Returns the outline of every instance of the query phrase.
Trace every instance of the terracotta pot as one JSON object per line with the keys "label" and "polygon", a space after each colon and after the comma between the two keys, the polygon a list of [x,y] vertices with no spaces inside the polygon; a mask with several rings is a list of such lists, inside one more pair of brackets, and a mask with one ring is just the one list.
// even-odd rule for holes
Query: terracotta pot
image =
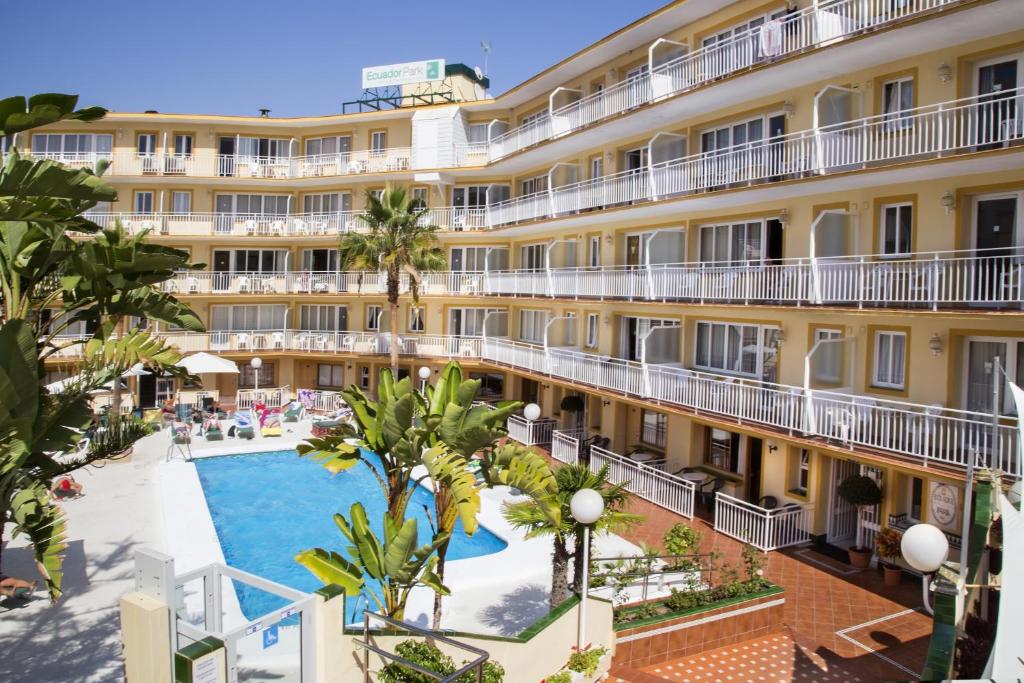
{"label": "terracotta pot", "polygon": [[887,565],[883,565],[884,578],[885,586],[894,587],[900,584],[902,576],[902,571],[900,567],[886,564]]}
{"label": "terracotta pot", "polygon": [[850,563],[852,566],[858,569],[866,569],[870,564],[872,554],[871,549],[852,547],[848,549],[848,555]]}

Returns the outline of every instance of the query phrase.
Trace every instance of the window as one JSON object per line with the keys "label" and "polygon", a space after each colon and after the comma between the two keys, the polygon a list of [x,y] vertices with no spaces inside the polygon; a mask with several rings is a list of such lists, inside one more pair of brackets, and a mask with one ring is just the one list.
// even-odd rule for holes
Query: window
{"label": "window", "polygon": [[904,376],[905,368],[906,334],[902,332],[886,331],[875,332],[874,345],[873,385],[877,387],[896,389],[903,389],[905,385],[905,380]]}
{"label": "window", "polygon": [[766,360],[767,353],[774,353],[773,348],[770,352],[762,342],[761,329],[778,331],[774,328],[734,323],[708,322],[697,322],[697,338],[695,363],[697,367],[731,373],[760,377],[761,366]]}
{"label": "window", "polygon": [[480,397],[489,399],[500,398],[504,397],[504,389],[505,375],[498,373],[469,372],[469,378],[481,381],[480,390]]}
{"label": "window", "polygon": [[882,108],[887,129],[891,131],[908,128],[914,123],[909,113],[913,108],[913,78],[904,78],[883,83],[882,90]]}
{"label": "window", "polygon": [[916,477],[911,477],[909,483],[909,502],[908,517],[917,522],[922,522],[923,490],[923,479]]}
{"label": "window", "polygon": [[740,435],[720,429],[710,427],[706,427],[706,437],[704,457],[704,464],[723,470],[739,474],[739,457]]}
{"label": "window", "polygon": [[219,331],[279,330],[284,328],[287,306],[283,304],[268,304],[266,305],[215,305],[210,308],[211,331]]}
{"label": "window", "polygon": [[408,332],[425,332],[425,307],[410,307],[409,312]]}
{"label": "window", "polygon": [[589,348],[597,348],[599,337],[599,314],[593,313],[587,314],[586,329],[586,346]]}
{"label": "window", "polygon": [[332,364],[318,364],[317,387],[339,388],[343,386],[343,378],[344,366]]}
{"label": "window", "polygon": [[575,312],[566,312],[564,315],[566,319],[565,324],[566,333],[565,338],[565,344],[569,346],[575,346],[577,342],[577,321]]}
{"label": "window", "polygon": [[305,155],[313,157],[320,156],[348,155],[351,150],[351,136],[333,136],[328,137],[309,138],[305,142]]}
{"label": "window", "polygon": [[884,205],[881,209],[881,239],[882,255],[889,257],[898,256],[902,257],[911,254],[912,234],[912,218],[913,206],[909,202],[900,204]]}
{"label": "window", "polygon": [[220,194],[215,196],[215,212],[219,214],[242,214],[266,216],[287,216],[289,206],[289,197],[285,195],[233,194]]}
{"label": "window", "polygon": [[545,331],[548,319],[548,312],[541,310],[528,310],[520,310],[520,339],[524,341],[535,343],[543,343]]}
{"label": "window", "polygon": [[520,119],[520,126],[524,127],[537,124],[537,123],[542,121],[548,117],[549,113],[547,109],[541,109],[531,114],[524,116]]}
{"label": "window", "polygon": [[34,156],[63,157],[86,159],[92,155],[108,158],[112,155],[112,142],[113,136],[109,134],[34,134],[32,138],[32,152]]}
{"label": "window", "polygon": [[291,141],[287,139],[260,138],[250,137],[241,137],[237,139],[238,145],[237,156],[247,158],[291,158]]}
{"label": "window", "polygon": [[450,267],[453,272],[483,272],[487,270],[506,270],[508,266],[508,249],[503,247],[452,247],[450,253]]}
{"label": "window", "polygon": [[[506,312],[499,309],[481,308],[451,308],[449,312],[449,334],[456,336],[465,336],[476,337],[483,336],[485,321],[487,325],[487,332],[492,335],[501,336],[506,335],[505,329]],[[502,315],[492,315],[492,319],[488,319],[488,315],[502,313]]]}
{"label": "window", "polygon": [[521,181],[521,195],[525,196],[547,191],[548,187],[548,175],[544,174]]}
{"label": "window", "polygon": [[467,142],[472,146],[480,146],[488,144],[488,135],[489,123],[473,123],[468,125],[467,136]]}
{"label": "window", "polygon": [[589,238],[588,249],[588,265],[592,268],[598,268],[601,264],[601,238],[598,234]]}
{"label": "window", "polygon": [[603,156],[597,156],[590,159],[590,179],[598,179],[603,177]]}
{"label": "window", "polygon": [[156,155],[156,134],[150,133],[144,133],[137,136],[137,152],[139,157]]}
{"label": "window", "polygon": [[304,304],[300,306],[299,316],[300,329],[308,331],[343,332],[347,330],[347,306]]}
{"label": "window", "polygon": [[814,353],[813,359],[814,377],[816,381],[824,383],[837,384],[841,382],[841,371],[842,345],[836,341],[842,338],[842,331],[838,329],[815,329],[813,339],[817,347]]}
{"label": "window", "polygon": [[757,34],[751,33],[771,19],[776,19],[785,16],[787,12],[784,8],[767,14],[755,17],[724,30],[703,38],[701,42],[702,47],[709,48],[719,43],[734,42],[747,38],[754,38]]}
{"label": "window", "polygon": [[174,155],[180,157],[191,157],[193,152],[193,136],[189,134],[176,134],[174,137]]}
{"label": "window", "polygon": [[361,389],[365,390],[369,390],[370,384],[370,368],[367,366],[360,366],[359,371],[360,377],[359,384]]}
{"label": "window", "polygon": [[[319,194],[308,194],[303,197],[303,212],[307,214],[333,213],[337,213],[340,209],[342,205],[342,195],[339,193],[321,193]],[[346,193],[345,197],[349,200],[346,204],[350,203],[350,197]]]}
{"label": "window", "polygon": [[[964,408],[971,411],[989,414],[993,408],[993,382],[995,381],[999,390],[1002,415],[1015,415],[1017,411],[1012,394],[1007,388],[1006,377],[1011,378],[1019,386],[1024,386],[1024,340],[1002,337],[968,337],[965,341],[966,345],[965,358],[963,362]],[[995,369],[997,358],[1002,371]]]}
{"label": "window", "polygon": [[520,248],[520,268],[524,270],[535,271],[544,270],[546,261],[545,255],[546,249],[546,244],[541,244],[525,245]]}
{"label": "window", "polygon": [[150,191],[137,191],[134,196],[134,212],[137,213],[144,214],[153,213],[154,209],[154,194]]}
{"label": "window", "polygon": [[387,131],[377,131],[371,133],[370,140],[370,144],[371,152],[378,154],[385,152],[387,148]]}
{"label": "window", "polygon": [[376,331],[380,329],[380,325],[382,314],[382,307],[379,305],[368,305],[366,309],[366,329],[369,331]]}
{"label": "window", "polygon": [[222,272],[252,272],[275,273],[284,272],[284,266],[287,256],[287,250],[255,249],[238,249],[233,251],[219,250],[214,250],[214,270]]}
{"label": "window", "polygon": [[790,491],[806,497],[809,487],[810,459],[810,450],[801,448],[793,466],[794,470],[790,473],[792,477]]}
{"label": "window", "polygon": [[425,187],[413,187],[411,193],[413,200],[417,201],[421,207],[428,207],[429,189]]}
{"label": "window", "polygon": [[641,412],[641,432],[640,439],[642,443],[659,448],[664,448],[666,443],[666,438],[667,416],[661,413],[644,409]]}
{"label": "window", "polygon": [[274,363],[264,361],[260,368],[256,369],[247,363],[243,363],[239,364],[239,388],[254,388],[255,384],[255,380],[258,376],[258,383],[259,387],[266,388],[273,387],[275,383],[275,368]]}
{"label": "window", "polygon": [[172,213],[177,214],[187,214],[191,213],[191,203],[192,195],[190,191],[173,191],[171,194],[171,205]]}
{"label": "window", "polygon": [[762,244],[765,221],[748,222],[717,225],[709,225],[700,227],[700,261],[706,263],[719,263],[760,262],[763,256]]}
{"label": "window", "polygon": [[456,187],[452,189],[453,206],[460,208],[482,208],[487,205],[488,193],[487,195],[488,185],[473,185],[475,186]]}

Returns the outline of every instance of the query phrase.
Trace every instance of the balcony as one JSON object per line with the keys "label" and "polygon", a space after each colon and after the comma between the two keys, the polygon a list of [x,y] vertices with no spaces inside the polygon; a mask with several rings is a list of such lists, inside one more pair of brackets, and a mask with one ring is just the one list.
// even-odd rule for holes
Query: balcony
{"label": "balcony", "polygon": [[880,30],[942,8],[958,4],[960,0],[913,0],[897,3],[886,0],[833,0],[815,4],[714,45],[698,49],[659,65],[653,63],[653,45],[650,54],[648,72],[626,80],[558,108],[550,107],[546,115],[509,131],[491,140],[488,154],[491,162],[537,144],[566,135],[648,104],[670,98],[761,65],[835,44],[847,39]]}
{"label": "balcony", "polygon": [[821,258],[787,259],[771,263],[691,263],[591,268],[555,268],[543,271],[488,271],[481,275],[480,291],[487,295],[704,303],[761,304],[795,306],[811,305],[940,309],[951,307],[1020,307],[1024,302],[1024,248],[917,253],[895,258],[882,255]]}
{"label": "balcony", "polygon": [[[103,227],[108,227],[119,221],[129,231],[149,230],[161,235],[180,236],[231,235],[238,236],[283,236],[306,237],[331,236],[368,229],[361,212],[351,211],[287,214],[185,213],[152,212],[148,213],[88,211],[86,217]],[[423,221],[447,231],[479,230],[485,227],[485,210],[481,208],[438,207],[429,209]]]}
{"label": "balcony", "polygon": [[1024,107],[1024,87],[1003,92],[998,100],[989,95],[967,98],[920,107],[901,113],[896,120],[891,114],[867,117],[754,142],[654,163],[644,168],[551,188],[547,191],[513,198],[487,207],[487,227],[494,228],[545,219],[559,218],[594,210],[681,197],[694,194],[881,167],[897,163],[941,158],[1008,146],[1024,139],[1024,130],[1018,114]]}
{"label": "balcony", "polygon": [[[173,278],[164,282],[162,288],[168,293],[179,295],[249,294],[262,295],[309,294],[361,294],[380,295],[386,293],[386,279],[383,273],[351,271],[344,272],[333,271],[180,271]],[[471,295],[480,293],[481,273],[463,272],[424,273],[419,288],[420,295]],[[400,282],[400,291],[407,294],[410,290],[410,276],[403,272]]]}
{"label": "balcony", "polygon": [[[405,334],[399,338],[401,356],[478,361],[553,378],[639,400],[759,426],[793,436],[819,440],[840,447],[892,455],[914,464],[964,470],[972,457],[978,465],[998,469],[1020,479],[1022,468],[1017,443],[1017,419],[994,422],[989,414],[743,379],[667,365],[640,363],[564,349],[548,348],[502,338],[462,337],[442,335]],[[391,337],[373,332],[344,332],[279,329],[164,334],[166,341],[183,352],[313,352],[329,354],[388,355]],[[72,346],[59,356],[72,359],[81,346]]]}

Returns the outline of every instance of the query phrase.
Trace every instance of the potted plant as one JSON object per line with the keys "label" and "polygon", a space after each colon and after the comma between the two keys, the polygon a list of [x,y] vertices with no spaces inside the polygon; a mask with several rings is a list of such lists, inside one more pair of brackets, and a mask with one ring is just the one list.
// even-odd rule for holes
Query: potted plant
{"label": "potted plant", "polygon": [[864,569],[868,567],[873,553],[872,549],[864,546],[863,539],[863,527],[861,521],[863,509],[880,504],[882,500],[882,491],[873,479],[864,475],[851,475],[842,481],[837,488],[837,494],[845,501],[856,508],[857,519],[856,530],[856,545],[848,550],[850,562],[855,568]]}
{"label": "potted plant", "polygon": [[589,646],[579,651],[574,647],[566,666],[574,682],[592,680],[602,665],[606,663],[604,659],[609,653],[608,649],[602,646],[594,648]]}
{"label": "potted plant", "polygon": [[572,683],[572,675],[567,671],[561,671],[554,674],[547,676],[542,683]]}
{"label": "potted plant", "polygon": [[890,587],[899,585],[902,575],[902,568],[895,564],[901,553],[901,544],[902,534],[895,529],[885,528],[878,533],[875,539],[875,544],[877,553],[882,562],[885,584]]}

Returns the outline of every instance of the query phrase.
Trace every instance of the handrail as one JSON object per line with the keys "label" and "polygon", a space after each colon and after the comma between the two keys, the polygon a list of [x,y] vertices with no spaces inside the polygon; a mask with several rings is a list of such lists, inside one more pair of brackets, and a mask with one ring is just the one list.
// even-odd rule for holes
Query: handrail
{"label": "handrail", "polygon": [[[363,640],[353,639],[354,644],[364,649],[363,666],[365,683],[371,683],[369,652],[425,675],[442,683],[452,683],[469,671],[475,670],[477,683],[481,683],[484,665],[491,656],[487,651],[447,637],[435,631],[421,628],[407,622],[393,619],[385,615],[368,610],[364,610]],[[450,647],[474,654],[474,658],[446,676],[428,669],[399,655],[386,651],[370,642],[371,631],[370,626],[371,619],[381,622],[394,629],[406,631],[414,635],[444,644]]]}

